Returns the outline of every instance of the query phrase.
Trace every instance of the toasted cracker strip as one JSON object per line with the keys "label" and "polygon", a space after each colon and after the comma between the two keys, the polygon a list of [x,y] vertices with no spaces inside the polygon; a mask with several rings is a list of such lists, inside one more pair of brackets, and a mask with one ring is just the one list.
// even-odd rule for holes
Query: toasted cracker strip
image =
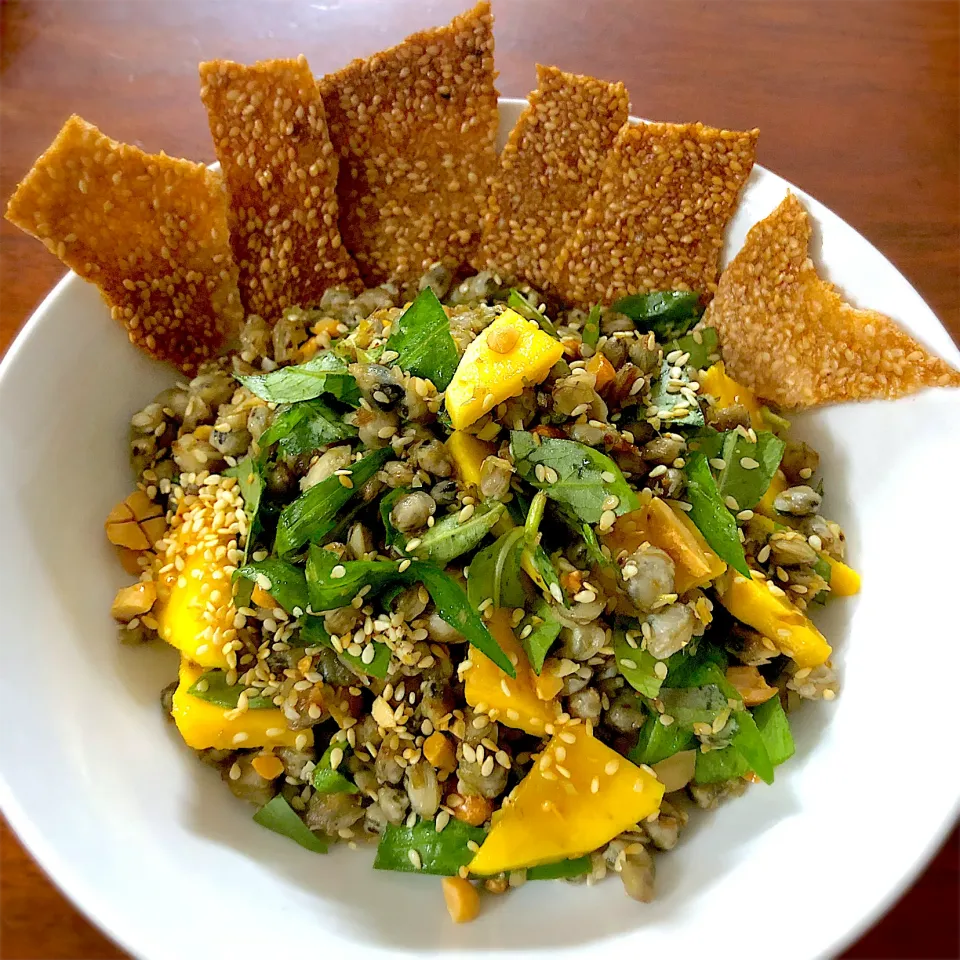
{"label": "toasted cracker strip", "polygon": [[589,199],[597,189],[606,156],[628,114],[629,99],[624,85],[562,72],[555,67],[538,65],[538,88],[529,96],[529,104],[514,128],[500,157],[500,170],[488,200],[479,248],[471,260],[476,269],[496,269],[503,277],[522,278],[544,290],[548,288],[554,262],[582,217]]}
{"label": "toasted cracker strip", "polygon": [[811,231],[808,215],[795,195],[789,194],[777,209],[749,231],[743,248],[723,272],[716,295],[701,323],[717,327],[727,372],[765,398],[787,408],[802,408],[824,403],[901,396],[927,386],[960,386],[960,374],[920,345],[889,318],[875,311],[859,310],[844,302],[834,287],[819,277],[807,253]]}
{"label": "toasted cracker strip", "polygon": [[305,57],[294,60],[270,60],[247,66],[221,59],[200,64],[201,97],[207,109],[211,132],[230,196],[231,245],[240,271],[240,291],[246,310],[274,323],[288,306],[316,306],[329,286],[358,287],[357,267],[340,240],[336,191],[338,161],[329,139],[323,103]]}
{"label": "toasted cracker strip", "polygon": [[498,116],[493,55],[492,15],[485,0],[444,27],[419,32],[395,47],[351,64],[320,81],[332,139],[340,157],[340,227],[346,247],[352,252],[368,285],[393,280],[405,286],[415,283],[427,267],[438,260],[453,268],[462,263],[479,233],[481,214],[495,169]]}
{"label": "toasted cracker strip", "polygon": [[72,116],[17,188],[7,207],[6,218],[39,239],[71,269],[99,287],[115,318],[125,324],[131,342],[158,359],[170,361],[187,373],[215,355],[242,316],[237,289],[237,274],[228,243],[225,193],[220,175],[198,164],[142,151],[109,138],[78,116]]}
{"label": "toasted cracker strip", "polygon": [[696,290],[708,295],[715,291],[724,231],[754,162],[758,131],[733,132],[692,124],[645,123],[623,126],[608,156],[599,187],[591,199],[582,223],[555,261],[555,287],[563,298],[578,306],[610,302],[626,294],[659,290]]}

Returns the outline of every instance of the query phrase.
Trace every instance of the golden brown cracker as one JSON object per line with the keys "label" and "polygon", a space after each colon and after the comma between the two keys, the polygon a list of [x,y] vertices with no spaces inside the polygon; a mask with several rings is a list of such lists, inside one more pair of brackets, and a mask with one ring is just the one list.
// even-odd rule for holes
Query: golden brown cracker
{"label": "golden brown cracker", "polygon": [[133,146],[114,141],[78,116],[72,116],[18,187],[6,210],[7,219],[39,239],[71,269],[100,288],[115,318],[124,323],[131,341],[154,357],[172,362],[188,374],[216,354],[242,317],[237,288],[237,273],[228,242],[226,197],[221,176],[201,165],[161,155],[150,155]]}
{"label": "golden brown cracker", "polygon": [[803,408],[831,402],[896,397],[930,386],[960,386],[960,374],[921,346],[891,319],[874,311],[856,309],[844,301],[833,286],[819,277],[808,253],[811,228],[808,215],[796,196],[789,193],[777,210],[750,229],[743,247],[721,276],[717,292],[701,323],[717,328],[727,372],[765,398],[787,408]]}
{"label": "golden brown cracker", "polygon": [[540,289],[549,288],[555,261],[582,217],[588,202],[598,186],[606,157],[620,128],[627,121],[629,101],[624,85],[563,72],[555,67],[538,65],[538,88],[529,96],[529,103],[511,133],[500,159],[500,170],[494,182],[484,217],[480,245],[471,262],[478,269],[494,269],[506,278],[522,278]]}
{"label": "golden brown cracker", "polygon": [[610,152],[598,188],[591,199],[581,224],[568,241],[555,263],[554,286],[561,296],[576,306],[609,303],[627,294],[660,290],[696,290],[708,296],[715,292],[724,232],[754,162],[758,131],[734,132],[692,124],[642,123],[622,127]]}
{"label": "golden brown cracker", "polygon": [[357,266],[340,241],[336,190],[338,162],[328,135],[324,108],[315,79],[302,55],[299,59],[266,61],[247,66],[229,61],[211,61],[200,65],[201,97],[207,109],[210,127],[230,198],[230,241],[239,270],[241,296],[246,310],[274,323],[287,307],[317,305],[325,289],[332,286],[358,287]]}
{"label": "golden brown cracker", "polygon": [[426,268],[438,260],[454,268],[465,260],[479,233],[481,216],[495,170],[498,115],[493,52],[492,16],[485,0],[444,27],[413,34],[398,46],[353,63],[320,81],[331,137],[341,159],[337,192],[340,203],[340,228],[345,244],[355,258],[365,281],[371,285],[391,280],[406,286],[415,284]]}

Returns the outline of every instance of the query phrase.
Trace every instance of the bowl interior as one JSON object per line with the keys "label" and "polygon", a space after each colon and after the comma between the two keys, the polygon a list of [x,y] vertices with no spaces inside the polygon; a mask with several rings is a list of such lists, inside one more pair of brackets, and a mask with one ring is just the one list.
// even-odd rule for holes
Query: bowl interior
{"label": "bowl interior", "polygon": [[[844,689],[835,704],[806,705],[794,721],[798,752],[771,787],[758,786],[713,814],[697,816],[676,850],[658,859],[658,900],[645,907],[626,899],[616,878],[591,888],[544,882],[499,899],[489,898],[479,921],[464,928],[449,924],[437,879],[372,872],[372,850],[316,856],[252,824],[252,809],[230,797],[215,771],[196,763],[160,714],[158,691],[176,675],[173,649],[120,647],[108,610],[114,591],[127,581],[102,533],[103,517],[131,488],[125,438],[129,416],[176,376],[142,357],[116,328],[93,286],[68,276],[45,302],[5,359],[0,377],[0,506],[4,535],[0,574],[12,591],[0,612],[5,694],[0,700],[0,800],[7,816],[45,868],[88,913],[133,952],[158,959],[258,954],[291,940],[325,949],[344,945],[358,958],[407,952],[509,956],[523,951],[664,950],[686,957],[706,943],[717,957],[741,953],[740,944],[723,936],[733,910],[747,902],[755,932],[786,956],[815,956],[854,935],[921,865],[954,814],[960,776],[933,731],[951,729],[958,658],[954,576],[960,517],[951,500],[960,466],[960,393],[934,390],[906,400],[834,408],[797,418],[797,431],[821,451],[828,513],[843,525],[865,588],[857,598],[828,605],[817,621],[835,646]],[[855,304],[885,310],[955,365],[960,356],[937,320],[901,275],[855,231],[802,193],[818,226],[814,258]],[[729,232],[728,255],[738,249],[748,228],[777,205],[789,184],[757,167]],[[889,829],[913,797],[904,780],[922,788],[923,813],[906,829]],[[520,110],[519,101],[502,101],[501,132],[505,137]],[[783,937],[784,915],[798,919]]]}

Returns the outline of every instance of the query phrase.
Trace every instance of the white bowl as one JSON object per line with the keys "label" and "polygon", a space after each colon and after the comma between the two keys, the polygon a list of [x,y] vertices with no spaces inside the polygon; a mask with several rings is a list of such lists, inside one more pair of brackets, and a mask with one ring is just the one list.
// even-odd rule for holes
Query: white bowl
{"label": "white bowl", "polygon": [[[457,928],[448,921],[437,879],[371,871],[372,851],[313,854],[252,823],[252,808],[232,798],[214,771],[196,762],[160,713],[158,691],[176,675],[174,650],[121,648],[108,610],[115,590],[127,581],[103,535],[103,517],[131,487],[126,441],[129,416],[175,378],[173,372],[140,356],[111,319],[95,288],[70,275],[61,281],[27,324],[0,366],[0,581],[6,585],[0,625],[5,684],[0,706],[0,806],[28,849],[79,907],[133,954],[158,959],[266,956],[281,948],[371,958],[413,951],[436,958],[528,956],[534,952],[584,956],[611,955],[741,957],[745,938],[784,957],[807,958],[839,950],[877,917],[909,883],[939,844],[957,812],[960,769],[951,755],[960,649],[956,601],[960,514],[955,501],[960,465],[960,392],[939,389],[900,401],[841,406],[798,418],[797,428],[822,454],[827,514],[843,524],[864,589],[857,598],[832,602],[817,619],[835,645],[844,688],[837,702],[806,705],[794,721],[798,752],[770,787],[759,785],[715,813],[697,816],[675,851],[658,859],[657,901],[644,906],[627,899],[615,878],[591,888],[536,882],[503,898],[487,898],[479,921]],[[960,355],[930,309],[888,261],[852,228],[798,190],[818,228],[812,256],[855,305],[883,310],[956,366]],[[727,258],[738,250],[749,227],[779,204],[789,184],[756,166],[728,234]],[[501,140],[513,125],[524,102],[502,100]]]}

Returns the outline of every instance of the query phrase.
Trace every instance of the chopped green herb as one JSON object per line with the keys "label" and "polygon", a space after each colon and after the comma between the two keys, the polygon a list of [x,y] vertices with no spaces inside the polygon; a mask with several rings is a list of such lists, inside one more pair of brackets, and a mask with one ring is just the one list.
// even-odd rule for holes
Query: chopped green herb
{"label": "chopped green herb", "polygon": [[342,753],[348,748],[347,744],[335,744],[331,743],[322,755],[313,771],[312,782],[314,789],[321,794],[349,793],[353,794],[360,793],[355,784],[337,770],[332,769],[331,758],[334,750],[339,749]]}
{"label": "chopped green herb", "polygon": [[[193,685],[188,689],[188,693],[207,702],[213,703],[226,709],[237,709],[241,692],[256,690],[239,683],[228,685],[225,672],[220,670],[211,670],[203,673]],[[247,706],[251,709],[265,709],[274,707],[272,699],[260,696],[247,696]]]}
{"label": "chopped green herb", "polygon": [[308,646],[323,646],[333,650],[344,663],[360,675],[370,675],[382,680],[386,678],[389,668],[391,655],[390,648],[383,642],[373,642],[374,658],[368,663],[364,662],[361,656],[351,654],[346,651],[337,651],[323,624],[322,618],[315,616],[306,616],[301,621],[301,641]]}
{"label": "chopped green herb", "polygon": [[334,352],[326,351],[303,364],[283,367],[269,373],[246,375],[237,374],[236,378],[255,395],[269,402],[284,403],[296,403],[312,399],[327,394],[354,407],[359,406],[360,394],[354,377],[348,373],[346,361]]}
{"label": "chopped green herb", "polygon": [[585,855],[577,858],[567,859],[527,868],[527,880],[550,880],[571,878],[581,876],[590,872],[592,868],[591,855]]}
{"label": "chopped green herb", "polygon": [[[536,674],[540,674],[546,656],[563,626],[548,603],[540,601],[532,614],[528,614],[520,624],[518,634],[521,643]],[[528,626],[532,629],[525,637],[524,635]]]}
{"label": "chopped green herb", "polygon": [[[598,523],[606,509],[604,505],[611,496],[617,501],[611,512],[618,516],[637,508],[639,500],[612,459],[592,448],[574,441],[540,437],[539,443],[533,434],[521,431],[511,431],[510,452],[519,475],[527,482],[545,492],[547,496],[571,509],[581,522]],[[556,473],[556,480],[545,471]]]}
{"label": "chopped green herb", "polygon": [[641,728],[637,744],[627,756],[633,763],[653,765],[668,758],[679,752],[689,749],[696,744],[696,738],[691,729],[674,724],[665,727],[655,715],[650,715]]}
{"label": "chopped green herb", "polygon": [[688,481],[687,496],[692,508],[689,515],[708,543],[718,556],[743,575],[751,579],[751,574],[745,557],[736,522],[720,495],[706,458],[701,452],[694,452],[688,457],[685,469]]}
{"label": "chopped green herb", "polygon": [[652,330],[660,341],[678,337],[695,324],[703,312],[699,294],[691,292],[661,291],[644,294],[629,295],[614,302],[611,309],[630,318],[640,330]]}
{"label": "chopped green herb", "polygon": [[282,609],[295,616],[300,616],[308,607],[307,585],[303,570],[286,561],[272,557],[246,564],[235,571],[234,579],[242,577],[259,585],[268,592]]}
{"label": "chopped green herb", "polygon": [[398,487],[381,497],[379,505],[379,512],[384,531],[385,544],[389,546],[405,543],[405,538],[392,522],[391,514],[394,506],[399,499],[411,491],[409,487]]}
{"label": "chopped green herb", "polygon": [[540,311],[515,289],[511,288],[507,301],[507,305],[525,319],[535,322],[549,335],[555,338],[559,336],[555,326],[545,314]]}
{"label": "chopped green herb", "polygon": [[461,867],[468,866],[476,853],[467,843],[482,844],[487,834],[482,828],[470,826],[457,819],[451,819],[439,834],[432,820],[421,820],[412,827],[388,824],[379,842],[374,863],[374,869],[445,876],[456,876]]}
{"label": "chopped green herb", "polygon": [[244,505],[248,530],[244,559],[249,555],[259,529],[259,508],[265,486],[262,465],[252,457],[248,456],[234,466],[225,470],[224,475],[237,478]]}
{"label": "chopped green herb", "polygon": [[[646,650],[632,647],[627,641],[625,629],[617,629],[614,633],[614,650],[617,667],[621,674],[636,691],[646,698],[653,699],[659,695],[663,680],[656,671],[658,660]],[[662,669],[665,677],[667,672],[666,663]]]}
{"label": "chopped green herb", "polygon": [[599,305],[595,304],[590,310],[581,332],[581,338],[583,343],[588,346],[595,348],[599,340],[600,332],[601,309]]}
{"label": "chopped green herb", "polygon": [[398,561],[343,561],[332,551],[310,544],[306,566],[306,583],[311,611],[317,613],[336,609],[350,604],[364,587],[371,587],[370,593],[376,593],[401,577]]}
{"label": "chopped green herb", "polygon": [[320,398],[291,405],[279,410],[272,424],[260,437],[258,445],[263,452],[277,442],[279,453],[285,457],[293,457],[312,452],[329,443],[357,436],[357,428],[346,423],[343,417]]}
{"label": "chopped green herb", "polygon": [[673,717],[676,724],[683,727],[692,727],[694,723],[703,723],[712,724],[720,714],[730,709],[725,695],[716,684],[709,684],[697,687],[673,688],[664,687],[660,690],[659,699],[663,705],[665,714]]}
{"label": "chopped green herb", "polygon": [[756,432],[756,444],[736,430],[724,432],[720,456],[725,465],[716,474],[716,487],[724,502],[731,496],[741,510],[754,507],[760,500],[768,488],[780,464],[786,444],[769,431]]}
{"label": "chopped green herb", "polygon": [[[664,359],[659,375],[651,386],[651,405],[656,407],[664,426],[683,426],[702,427],[705,423],[703,413],[698,402],[690,399],[672,387],[671,365]],[[690,382],[685,371],[679,380],[685,384]]]}
{"label": "chopped green herb", "polygon": [[712,327],[706,327],[687,334],[677,339],[669,341],[663,345],[664,357],[676,350],[689,354],[689,358],[685,364],[697,369],[703,369],[708,367],[714,362],[710,359],[719,353],[719,343],[716,329]]}
{"label": "chopped green herb", "polygon": [[394,363],[403,370],[432,381],[438,390],[445,390],[453,376],[459,361],[459,356],[455,342],[451,334],[449,320],[440,302],[431,288],[426,287],[395,323],[394,329],[386,344],[386,351],[393,351],[399,354]]}
{"label": "chopped green herb", "polygon": [[447,515],[438,520],[420,536],[420,543],[412,553],[416,558],[427,560],[442,568],[446,566],[453,560],[477,547],[496,524],[505,511],[504,504],[493,501],[477,506],[473,514],[467,521],[461,522],[457,513]]}
{"label": "chopped green herb", "polygon": [[467,584],[467,594],[472,607],[477,608],[487,600],[492,601],[493,607],[523,607],[526,599],[521,572],[521,558],[525,543],[523,527],[516,527],[500,537],[492,544],[475,554],[470,563]]}
{"label": "chopped green herb", "polygon": [[[343,508],[394,454],[390,447],[369,453],[350,468],[350,473],[348,477],[331,476],[312,487],[282,510],[278,521],[275,545],[276,552],[283,558],[296,552],[309,541],[318,541],[335,529],[341,518]],[[344,485],[343,478],[352,483],[350,487]]]}
{"label": "chopped green herb", "polygon": [[282,795],[277,795],[254,814],[253,819],[256,823],[272,831],[288,838],[309,850],[316,853],[327,853],[328,841],[310,830]]}
{"label": "chopped green herb", "polygon": [[583,524],[581,527],[582,536],[586,545],[587,555],[593,563],[601,567],[608,568],[615,568],[616,566],[612,559],[608,555],[604,553],[593,528],[588,524]]}

